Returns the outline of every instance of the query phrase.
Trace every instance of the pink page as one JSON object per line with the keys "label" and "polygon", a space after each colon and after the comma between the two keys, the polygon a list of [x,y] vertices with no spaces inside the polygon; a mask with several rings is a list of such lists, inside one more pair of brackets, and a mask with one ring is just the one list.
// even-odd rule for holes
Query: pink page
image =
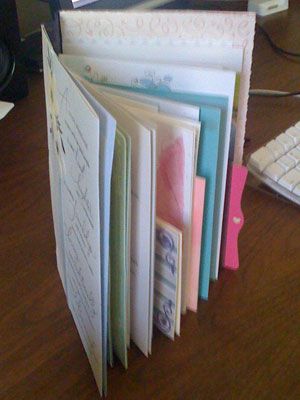
{"label": "pink page", "polygon": [[184,180],[184,162],[185,152],[182,138],[178,138],[160,152],[158,163],[157,176],[157,193],[156,198],[157,216],[180,230],[183,230],[183,218],[184,198],[183,194]]}
{"label": "pink page", "polygon": [[200,177],[196,177],[194,183],[193,215],[192,228],[192,237],[191,260],[189,273],[188,280],[187,303],[187,308],[193,311],[197,312],[198,295],[199,277],[200,267],[201,245],[202,232],[203,214],[204,209],[205,187],[205,179]]}

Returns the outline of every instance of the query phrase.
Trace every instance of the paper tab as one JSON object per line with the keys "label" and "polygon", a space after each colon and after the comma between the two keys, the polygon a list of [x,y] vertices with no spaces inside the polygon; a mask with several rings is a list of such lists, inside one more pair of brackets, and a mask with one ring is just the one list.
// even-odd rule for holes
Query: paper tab
{"label": "paper tab", "polygon": [[228,197],[228,208],[227,206],[228,213],[225,221],[222,251],[223,255],[223,267],[230,269],[237,269],[239,266],[238,241],[239,233],[244,223],[244,216],[241,207],[241,200],[246,181],[248,171],[246,167],[238,164],[233,164],[228,179],[228,186],[229,190]]}

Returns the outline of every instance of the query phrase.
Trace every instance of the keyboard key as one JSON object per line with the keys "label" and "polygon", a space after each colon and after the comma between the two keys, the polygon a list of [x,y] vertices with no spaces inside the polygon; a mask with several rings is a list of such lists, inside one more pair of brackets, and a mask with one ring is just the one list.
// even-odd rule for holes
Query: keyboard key
{"label": "keyboard key", "polygon": [[271,164],[265,169],[264,174],[276,182],[286,173],[285,169],[279,164],[278,163],[274,163],[272,164]]}
{"label": "keyboard key", "polygon": [[277,135],[276,141],[280,142],[284,147],[286,152],[290,150],[290,149],[294,147],[294,142],[292,138],[284,133],[283,133],[278,136]]}
{"label": "keyboard key", "polygon": [[292,141],[293,139],[295,145],[299,144],[300,142],[300,128],[298,129],[295,127],[291,127],[285,131],[285,134],[292,138]]}
{"label": "keyboard key", "polygon": [[279,180],[278,183],[285,188],[290,191],[292,191],[297,184],[300,183],[300,171],[296,170],[298,169],[294,169],[290,171]]}
{"label": "keyboard key", "polygon": [[287,172],[296,165],[296,163],[293,158],[290,157],[286,155],[283,156],[276,161],[285,169],[286,173]]}
{"label": "keyboard key", "polygon": [[251,155],[248,164],[249,170],[253,172],[256,170],[255,174],[257,178],[273,189],[300,206],[300,120],[293,126],[292,126],[269,142]]}
{"label": "keyboard key", "polygon": [[287,155],[295,160],[296,164],[298,164],[300,160],[300,149],[298,148],[294,148],[288,152]]}
{"label": "keyboard key", "polygon": [[275,157],[274,156],[266,147],[262,147],[251,155],[249,162],[254,168],[261,172],[270,164],[275,161]]}
{"label": "keyboard key", "polygon": [[300,183],[299,183],[294,187],[293,192],[294,194],[300,197]]}
{"label": "keyboard key", "polygon": [[283,145],[279,142],[275,140],[273,140],[268,143],[267,143],[266,147],[272,152],[275,158],[276,159],[277,159],[283,155],[285,154],[285,149]]}

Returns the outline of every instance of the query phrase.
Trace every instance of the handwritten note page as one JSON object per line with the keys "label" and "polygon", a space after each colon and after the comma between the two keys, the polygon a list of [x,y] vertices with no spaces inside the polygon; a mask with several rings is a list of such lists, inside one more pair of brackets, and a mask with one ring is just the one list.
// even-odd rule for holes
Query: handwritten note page
{"label": "handwritten note page", "polygon": [[155,180],[155,156],[152,136],[155,136],[155,131],[144,126],[129,114],[126,110],[112,102],[102,93],[96,91],[94,87],[78,76],[74,75],[90,92],[115,118],[121,130],[130,136],[132,149],[131,172],[131,266],[130,286],[131,296],[130,302],[131,304],[130,314],[131,322],[131,338],[146,356],[149,352],[149,335],[150,317],[149,312],[152,308],[151,301],[151,278],[154,274],[154,243],[155,227],[152,222],[155,211],[155,203],[153,203],[153,195],[155,186],[153,180]]}
{"label": "handwritten note page", "polygon": [[[175,329],[179,335],[180,327],[180,297],[181,261],[182,233],[179,230],[157,217],[156,224],[156,245],[155,254],[156,258],[155,265],[155,289],[154,312],[154,323],[164,334],[174,340]],[[179,324],[178,321],[178,314],[179,316]]]}
{"label": "handwritten note page", "polygon": [[107,357],[110,364],[112,364],[112,354],[111,331],[110,315],[109,290],[109,243],[110,221],[110,192],[112,169],[112,165],[114,150],[116,125],[116,121],[108,112],[89,92],[78,80],[74,80],[80,90],[96,112],[101,122],[100,129],[100,147],[99,170],[99,178],[100,200],[100,214],[101,264],[101,272],[102,290],[101,294],[102,302],[102,328],[103,368],[103,383],[104,391],[106,391],[107,381],[107,367],[106,363]]}
{"label": "handwritten note page", "polygon": [[[58,193],[58,186],[53,187],[52,183],[57,184],[56,180],[51,182],[51,191],[55,191],[55,197],[61,197],[66,280],[68,303],[83,344],[90,362],[100,393],[102,393],[102,338],[101,315],[100,228],[99,203],[99,118],[82,95],[68,74],[59,62],[52,48],[46,33],[43,28],[43,50],[45,71],[47,107],[48,111],[49,141],[51,145],[49,149],[51,160],[56,159],[56,163],[52,164],[52,168],[56,168],[55,175],[60,177],[61,193]],[[59,217],[54,213],[54,218]],[[57,235],[56,240],[61,239]]]}

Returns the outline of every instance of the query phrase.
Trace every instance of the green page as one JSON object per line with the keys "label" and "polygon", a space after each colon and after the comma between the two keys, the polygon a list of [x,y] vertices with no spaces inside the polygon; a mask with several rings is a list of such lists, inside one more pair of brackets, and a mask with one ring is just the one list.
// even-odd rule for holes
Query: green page
{"label": "green page", "polygon": [[110,299],[112,343],[114,352],[123,364],[126,369],[127,367],[127,307],[128,281],[127,277],[128,267],[128,255],[127,251],[128,237],[128,205],[127,192],[128,188],[127,147],[126,138],[117,127],[116,135],[111,186],[111,214],[110,237],[110,269],[111,277],[110,282],[111,286]]}
{"label": "green page", "polygon": [[113,353],[112,335],[111,320],[111,304],[110,306],[111,300],[111,289],[110,274],[111,276],[110,268],[111,270],[110,259],[109,261],[109,270],[108,289],[108,325],[107,329],[108,333],[107,338],[107,345],[108,349],[107,353],[107,357],[109,365],[112,367],[114,366]]}
{"label": "green page", "polygon": [[126,244],[125,248],[126,260],[127,287],[127,311],[126,315],[127,327],[126,325],[127,346],[129,349],[130,345],[130,263],[131,265],[130,255],[131,241],[130,243],[131,233],[131,140],[130,136],[122,132],[126,139],[127,154],[126,167],[127,167],[126,172],[126,206],[127,210],[126,237]]}

